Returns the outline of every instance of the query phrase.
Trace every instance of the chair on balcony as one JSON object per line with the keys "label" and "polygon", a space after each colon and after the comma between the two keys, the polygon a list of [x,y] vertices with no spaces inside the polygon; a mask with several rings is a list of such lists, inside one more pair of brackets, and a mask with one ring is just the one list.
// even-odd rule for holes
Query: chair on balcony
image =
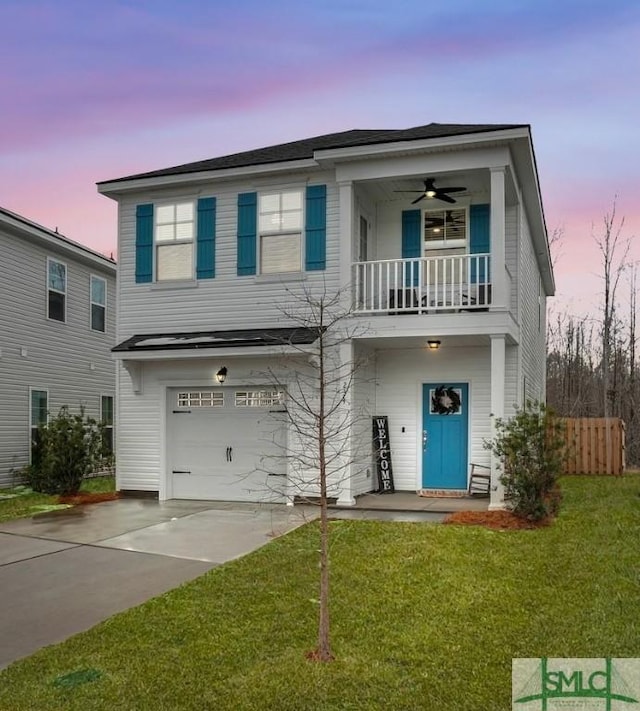
{"label": "chair on balcony", "polygon": [[[413,309],[417,309],[418,305],[418,299],[416,289],[408,287],[403,289],[391,289],[389,292],[389,315],[417,313],[417,311],[412,310],[410,311],[404,310],[408,308]],[[401,311],[394,311],[394,309],[404,309]]]}
{"label": "chair on balcony", "polygon": [[[488,311],[491,303],[491,284],[478,284],[476,294],[463,294],[463,299],[467,302],[459,311]],[[476,307],[479,303],[481,307]]]}
{"label": "chair on balcony", "polygon": [[471,463],[470,466],[470,474],[468,492],[468,496],[473,496],[486,497],[490,496],[491,480],[491,468],[487,466]]}

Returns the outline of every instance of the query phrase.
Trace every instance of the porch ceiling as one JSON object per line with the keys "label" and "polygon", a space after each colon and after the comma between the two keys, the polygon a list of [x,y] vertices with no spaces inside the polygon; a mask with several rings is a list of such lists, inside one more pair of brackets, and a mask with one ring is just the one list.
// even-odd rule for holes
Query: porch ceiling
{"label": "porch ceiling", "polygon": [[[428,165],[423,173],[405,178],[391,178],[383,180],[374,180],[357,182],[374,202],[388,202],[393,201],[410,202],[415,196],[395,191],[421,191],[424,187],[424,179],[428,177],[435,177],[437,186],[460,185],[466,187],[467,191],[454,195],[464,203],[472,196],[488,196],[490,183],[489,172],[482,170],[440,173],[428,171]],[[437,200],[428,201],[428,205],[436,209],[447,204]]]}

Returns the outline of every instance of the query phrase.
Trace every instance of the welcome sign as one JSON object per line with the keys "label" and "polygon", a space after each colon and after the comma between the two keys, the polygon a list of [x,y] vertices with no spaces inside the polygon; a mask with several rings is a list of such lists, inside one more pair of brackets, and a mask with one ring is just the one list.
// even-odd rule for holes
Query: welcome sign
{"label": "welcome sign", "polygon": [[373,418],[373,440],[374,450],[376,454],[376,464],[378,480],[378,493],[394,493],[394,487],[390,448],[390,443],[388,427],[388,416],[377,416]]}

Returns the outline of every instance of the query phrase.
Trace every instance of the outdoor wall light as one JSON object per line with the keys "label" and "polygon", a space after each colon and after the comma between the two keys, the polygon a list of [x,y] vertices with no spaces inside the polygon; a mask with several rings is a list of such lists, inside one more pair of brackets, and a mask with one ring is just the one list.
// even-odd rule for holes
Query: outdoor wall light
{"label": "outdoor wall light", "polygon": [[441,342],[440,340],[428,340],[427,343],[429,350],[433,350],[434,351],[439,349]]}
{"label": "outdoor wall light", "polygon": [[227,375],[227,368],[223,366],[215,375],[216,380],[220,384],[224,383],[225,380]]}

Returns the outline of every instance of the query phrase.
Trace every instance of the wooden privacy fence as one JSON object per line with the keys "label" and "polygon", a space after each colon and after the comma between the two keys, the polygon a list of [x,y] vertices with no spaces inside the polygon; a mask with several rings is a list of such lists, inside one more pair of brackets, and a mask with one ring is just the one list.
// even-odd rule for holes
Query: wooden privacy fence
{"label": "wooden privacy fence", "polygon": [[565,425],[565,432],[567,451],[567,456],[565,467],[565,474],[595,474],[622,475],[625,467],[625,424],[620,418],[561,418]]}

